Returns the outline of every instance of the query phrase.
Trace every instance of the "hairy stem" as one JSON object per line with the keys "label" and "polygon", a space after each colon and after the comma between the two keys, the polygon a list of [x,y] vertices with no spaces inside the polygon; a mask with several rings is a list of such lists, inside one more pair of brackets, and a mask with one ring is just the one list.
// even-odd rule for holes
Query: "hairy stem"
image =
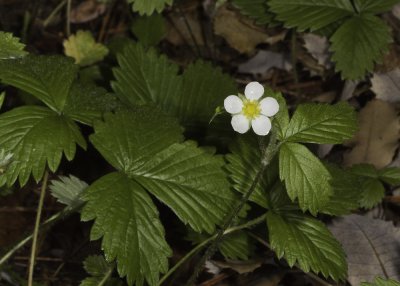
{"label": "hairy stem", "polygon": [[222,240],[225,232],[232,224],[255,190],[265,169],[269,164],[273,158],[278,148],[276,141],[276,133],[272,132],[269,144],[264,153],[263,149],[263,154],[261,162],[261,167],[258,171],[249,189],[242,197],[240,201],[227,217],[224,222],[220,230],[216,233],[216,237],[206,251],[195,267],[193,273],[187,282],[185,286],[191,286],[195,284],[196,280],[202,269],[205,262],[213,256],[218,249],[218,247]]}
{"label": "hairy stem", "polygon": [[43,178],[40,195],[39,203],[38,205],[36,218],[33,235],[33,239],[30,258],[29,267],[28,282],[28,286],[32,286],[33,284],[33,276],[35,260],[38,236],[41,217],[44,201],[49,176],[48,171],[46,171]]}
{"label": "hairy stem", "polygon": [[[176,263],[160,280],[158,285],[162,285],[162,283],[166,281],[166,279],[172,275],[178,268],[200,250],[212,241],[216,239],[218,234],[214,234],[214,235],[208,238],[199,244],[189,252]],[[224,236],[240,230],[250,228],[261,223],[265,221],[266,217],[266,215],[265,214],[253,220],[247,222],[241,225],[235,226],[227,229],[223,234]]]}

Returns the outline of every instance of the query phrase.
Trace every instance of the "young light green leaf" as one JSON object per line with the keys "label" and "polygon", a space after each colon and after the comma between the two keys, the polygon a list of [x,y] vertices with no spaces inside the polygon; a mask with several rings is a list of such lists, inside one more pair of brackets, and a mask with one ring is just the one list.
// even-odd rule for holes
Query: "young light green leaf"
{"label": "young light green leaf", "polygon": [[79,30],[76,34],[71,35],[68,39],[63,41],[64,51],[65,55],[71,57],[75,60],[75,64],[82,66],[88,66],[103,60],[108,53],[107,47],[102,44],[96,42],[91,32]]}
{"label": "young light green leaf", "polygon": [[354,11],[350,1],[346,0],[272,0],[268,2],[271,11],[277,14],[277,19],[284,22],[286,27],[291,28],[296,28],[300,31],[308,30],[313,31],[318,30],[353,14]]}
{"label": "young light green leaf", "polygon": [[268,10],[267,0],[232,0],[232,4],[241,11],[241,13],[255,20],[256,23],[260,25],[265,25],[269,24],[273,21],[274,15],[275,14],[270,13]]}
{"label": "young light green leaf", "polygon": [[24,52],[25,45],[19,42],[19,38],[14,37],[11,33],[0,31],[0,60],[5,59],[11,59],[20,58],[25,56],[28,54],[25,50]]}
{"label": "young light green leaf", "polygon": [[77,71],[77,66],[73,64],[72,60],[65,57],[57,56],[35,56],[31,55],[21,59],[13,60],[6,60],[0,61],[0,79],[4,84],[8,84],[30,93],[42,101],[52,109],[59,112],[63,110],[71,86],[76,77]]}
{"label": "young light green leaf", "polygon": [[365,14],[355,15],[344,23],[335,33],[330,39],[332,43],[331,49],[334,53],[332,59],[336,64],[336,71],[341,72],[342,78],[354,80],[363,78],[367,72],[372,72],[375,62],[377,62],[388,49],[388,45],[391,41],[391,37],[388,26],[379,18],[367,13]]}
{"label": "young light green leaf", "polygon": [[146,47],[150,47],[155,46],[163,39],[166,34],[166,24],[164,19],[162,15],[156,13],[150,16],[143,16],[135,20],[131,28],[134,35],[137,37],[138,41]]}
{"label": "young light green leaf", "polygon": [[382,0],[378,1],[374,0],[355,0],[354,2],[357,9],[360,13],[364,13],[368,12],[370,13],[377,14],[385,12],[390,10],[392,7],[400,2],[399,0]]}
{"label": "young light green leaf", "polygon": [[355,132],[357,127],[356,113],[352,107],[344,102],[342,102],[334,105],[322,104],[304,104],[299,106],[293,116],[286,130],[285,141],[294,142],[325,144],[339,144],[346,140],[351,139]]}
{"label": "young light green leaf", "polygon": [[323,210],[333,193],[333,191],[329,183],[332,177],[320,160],[313,155],[305,146],[295,143],[284,143],[281,147],[279,155],[279,172],[281,180],[284,181],[288,194],[292,201],[298,198],[300,208],[304,211],[308,210],[314,215]]}
{"label": "young light green leaf", "polygon": [[322,273],[326,278],[330,277],[336,281],[345,279],[347,272],[347,266],[344,252],[340,244],[329,231],[324,224],[314,218],[308,216],[299,212],[285,212],[278,214],[271,212],[267,212],[267,223],[269,231],[269,238],[272,249],[276,252],[278,258],[284,257],[292,268],[296,263],[303,271],[308,272]]}
{"label": "young light green leaf", "polygon": [[377,204],[381,202],[385,194],[385,189],[381,182],[377,179],[370,178],[368,179],[363,180],[361,186],[361,196],[359,200],[360,204],[360,206],[367,209],[371,209],[373,207]]}
{"label": "young light green leaf", "polygon": [[[120,112],[115,115],[108,114],[104,123],[98,123],[95,127],[95,134],[91,136],[91,141],[107,161],[117,169],[123,172],[170,207],[182,221],[189,224],[197,232],[205,231],[211,233],[215,230],[215,224],[221,223],[223,218],[235,202],[234,194],[229,190],[229,184],[221,168],[223,164],[222,159],[214,156],[202,148],[197,148],[193,142],[182,143],[181,129],[175,120],[168,116],[163,115],[157,108],[141,106],[132,112]],[[135,125],[135,129],[130,128]],[[211,207],[216,205],[220,207]]]}
{"label": "young light green leaf", "polygon": [[142,286],[146,282],[152,286],[157,285],[160,272],[165,273],[168,268],[168,257],[172,252],[165,240],[164,229],[159,219],[156,207],[143,187],[120,172],[115,172],[102,177],[94,183],[85,191],[83,198],[87,203],[82,210],[82,220],[87,221],[95,219],[91,232],[91,240],[102,238],[102,248],[108,261],[117,260],[117,268],[121,277],[127,276],[128,284]]}
{"label": "young light green leaf", "polygon": [[58,180],[52,180],[50,186],[51,195],[57,199],[57,201],[71,208],[75,208],[83,203],[80,197],[83,191],[88,187],[87,183],[74,176],[70,175],[69,177],[63,176],[59,176]]}
{"label": "young light green leaf", "polygon": [[379,178],[386,183],[390,185],[395,186],[400,185],[400,168],[394,167],[387,167],[389,168],[385,168],[379,171]]}
{"label": "young light green leaf", "polygon": [[363,282],[362,281],[361,286],[400,286],[400,282],[392,279],[385,279],[381,277],[376,277],[374,281],[371,283],[367,282]]}
{"label": "young light green leaf", "polygon": [[34,106],[23,106],[0,115],[0,146],[13,155],[13,159],[7,168],[6,172],[0,176],[0,181],[12,185],[19,178],[20,185],[24,186],[28,180],[31,173],[36,181],[41,180],[47,164],[51,171],[55,172],[60,163],[63,152],[68,160],[73,160],[75,153],[77,144],[83,148],[87,148],[85,140],[81,134],[78,126],[69,118],[58,114],[44,107]]}
{"label": "young light green leaf", "polygon": [[132,5],[133,11],[137,12],[141,15],[150,15],[154,13],[155,11],[159,13],[161,13],[165,6],[168,5],[172,5],[173,0],[128,0],[128,2],[133,4]]}

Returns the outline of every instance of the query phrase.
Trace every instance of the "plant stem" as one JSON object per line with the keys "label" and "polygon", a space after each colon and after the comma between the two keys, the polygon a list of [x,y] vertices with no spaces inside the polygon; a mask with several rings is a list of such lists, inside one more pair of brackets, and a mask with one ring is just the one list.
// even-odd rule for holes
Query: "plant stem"
{"label": "plant stem", "polygon": [[32,286],[33,284],[33,276],[35,260],[37,244],[41,215],[43,207],[45,195],[47,187],[48,179],[49,176],[48,171],[46,171],[43,178],[39,202],[34,229],[32,246],[31,251],[29,267],[28,282],[28,286]]}
{"label": "plant stem", "polygon": [[111,267],[109,269],[103,278],[99,283],[97,286],[104,286],[107,281],[108,281],[111,276],[112,273],[114,269],[115,268]]}
{"label": "plant stem", "polygon": [[67,37],[69,37],[71,33],[70,20],[71,16],[71,12],[72,0],[67,0],[66,17],[67,18],[66,25],[66,31]]}
{"label": "plant stem", "polygon": [[269,144],[265,151],[262,158],[261,163],[261,167],[258,171],[249,189],[242,197],[240,201],[237,206],[233,209],[226,219],[221,228],[217,233],[215,239],[211,245],[207,249],[205,253],[196,265],[194,269],[193,273],[186,284],[186,286],[190,286],[194,285],[198,275],[199,275],[206,261],[212,257],[217,250],[220,243],[226,230],[230,227],[234,220],[238,215],[247,202],[250,197],[254,192],[265,169],[273,158],[278,148],[276,141],[276,133],[272,132]]}
{"label": "plant stem", "polygon": [[[209,243],[215,239],[217,238],[217,233],[216,233],[199,244],[183,257],[161,278],[158,285],[161,285],[169,277],[184,263],[190,258],[197,252],[204,247]],[[266,215],[264,214],[257,218],[247,222],[241,225],[235,226],[228,229],[223,233],[224,236],[243,229],[250,228],[260,223],[265,221],[266,217]]]}
{"label": "plant stem", "polygon": [[59,3],[59,4],[50,14],[44,21],[43,24],[44,27],[47,27],[51,22],[54,17],[64,6],[67,2],[67,0],[63,0],[63,1]]}

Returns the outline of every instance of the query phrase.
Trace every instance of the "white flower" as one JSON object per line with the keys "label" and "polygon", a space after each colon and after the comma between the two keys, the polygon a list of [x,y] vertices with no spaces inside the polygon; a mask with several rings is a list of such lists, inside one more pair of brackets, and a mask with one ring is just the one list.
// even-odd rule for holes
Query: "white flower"
{"label": "white flower", "polygon": [[276,99],[269,97],[260,100],[264,93],[264,88],[259,82],[250,82],[245,89],[245,97],[243,96],[229,95],[224,101],[224,105],[225,109],[228,113],[232,114],[232,118],[231,122],[233,129],[237,132],[242,134],[245,133],[252,127],[254,132],[258,135],[263,136],[267,135],[271,129],[271,122],[269,118],[275,115],[279,110],[279,105]]}

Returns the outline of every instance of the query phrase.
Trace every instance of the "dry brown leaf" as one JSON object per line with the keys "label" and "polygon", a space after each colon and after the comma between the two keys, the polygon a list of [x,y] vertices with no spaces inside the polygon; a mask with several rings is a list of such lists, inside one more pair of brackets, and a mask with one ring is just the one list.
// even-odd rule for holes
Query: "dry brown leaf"
{"label": "dry brown leaf", "polygon": [[238,73],[247,73],[255,75],[259,74],[263,74],[272,68],[275,68],[288,71],[292,69],[292,65],[290,61],[289,57],[283,54],[269,51],[259,50],[256,55],[244,63],[240,64],[238,67]]}
{"label": "dry brown leaf", "polygon": [[232,48],[242,53],[251,53],[258,44],[264,43],[273,44],[283,40],[285,36],[285,33],[281,33],[273,36],[267,34],[266,30],[257,26],[249,19],[240,15],[237,11],[229,10],[226,5],[222,5],[216,12],[214,20],[214,32],[225,39]]}
{"label": "dry brown leaf", "polygon": [[97,1],[93,0],[86,0],[73,9],[71,12],[70,22],[73,23],[85,23],[93,20],[102,15],[106,10],[106,5],[102,3],[98,3]]}
{"label": "dry brown leaf", "polygon": [[371,78],[372,88],[371,88],[374,92],[376,94],[376,98],[382,100],[390,102],[400,102],[400,69],[396,69],[387,73],[374,73],[373,77]]}
{"label": "dry brown leaf", "polygon": [[212,263],[219,267],[223,269],[228,268],[233,270],[240,274],[249,273],[260,267],[262,264],[263,260],[259,259],[259,260],[238,261],[238,260],[217,261],[212,261]]}
{"label": "dry brown leaf", "polygon": [[330,61],[331,56],[331,52],[329,52],[329,40],[325,37],[314,34],[308,33],[303,35],[304,42],[304,46],[311,55],[317,60],[319,65],[323,66],[327,69],[331,68],[332,64],[331,59]]}
{"label": "dry brown leaf", "polygon": [[384,167],[391,163],[395,152],[398,146],[399,132],[399,119],[393,105],[380,100],[371,100],[359,114],[359,131],[352,141],[355,145],[352,150],[344,155],[344,163],[348,166],[360,163],[366,163],[373,164],[375,167],[380,168]]}

